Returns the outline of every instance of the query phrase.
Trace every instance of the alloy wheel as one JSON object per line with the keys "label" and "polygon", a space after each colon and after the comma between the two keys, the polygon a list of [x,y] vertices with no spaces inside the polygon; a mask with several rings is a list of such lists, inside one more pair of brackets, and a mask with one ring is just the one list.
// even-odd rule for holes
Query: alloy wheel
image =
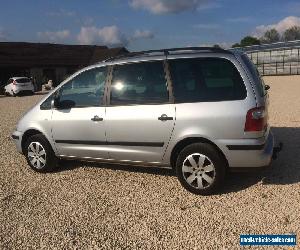
{"label": "alloy wheel", "polygon": [[211,160],[206,156],[202,154],[198,153],[194,153],[189,155],[185,158],[185,159],[182,165],[182,170],[183,176],[186,182],[192,187],[198,189],[205,189],[209,187],[213,184],[215,179],[216,173],[215,167]]}
{"label": "alloy wheel", "polygon": [[31,142],[28,147],[28,158],[32,166],[37,169],[41,169],[45,167],[46,163],[46,152],[43,146],[38,142]]}

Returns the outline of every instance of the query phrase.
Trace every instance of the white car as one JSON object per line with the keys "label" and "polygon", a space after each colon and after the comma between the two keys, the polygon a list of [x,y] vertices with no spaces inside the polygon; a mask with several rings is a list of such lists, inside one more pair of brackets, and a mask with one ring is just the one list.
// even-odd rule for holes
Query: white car
{"label": "white car", "polygon": [[6,94],[14,96],[22,92],[34,93],[34,86],[30,79],[26,77],[13,77],[8,80],[8,84],[5,87],[5,92]]}

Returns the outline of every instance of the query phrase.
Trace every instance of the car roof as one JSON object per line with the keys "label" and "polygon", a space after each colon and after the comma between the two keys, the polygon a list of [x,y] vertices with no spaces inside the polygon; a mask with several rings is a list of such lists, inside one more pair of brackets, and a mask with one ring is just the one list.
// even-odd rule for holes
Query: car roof
{"label": "car roof", "polygon": [[29,79],[29,77],[24,77],[26,76],[22,77],[12,77],[8,79],[12,79],[16,80],[25,78]]}
{"label": "car roof", "polygon": [[127,53],[109,58],[103,61],[97,63],[91,66],[103,66],[112,65],[120,63],[132,62],[137,61],[145,61],[165,58],[169,56],[170,57],[186,55],[190,55],[217,54],[227,54],[233,55],[237,53],[236,51],[226,50],[219,47],[183,47],[179,48],[172,48],[166,49],[152,50],[133,52]]}
{"label": "car roof", "polygon": [[179,58],[205,57],[234,57],[237,55],[242,54],[242,52],[238,50],[234,50],[228,49],[230,50],[223,49],[219,47],[185,47],[181,48],[175,48],[155,50],[142,51],[136,52],[132,52],[112,57],[94,64],[88,66],[83,68],[76,73],[78,74],[84,71],[98,67],[102,67],[115,65],[120,64],[132,63],[152,61],[159,60]]}

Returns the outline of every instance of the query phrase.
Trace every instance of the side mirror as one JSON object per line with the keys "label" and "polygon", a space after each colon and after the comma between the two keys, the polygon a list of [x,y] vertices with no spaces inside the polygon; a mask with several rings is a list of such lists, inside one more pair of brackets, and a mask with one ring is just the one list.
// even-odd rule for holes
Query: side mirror
{"label": "side mirror", "polygon": [[265,85],[265,89],[266,91],[270,89],[270,86],[269,85]]}
{"label": "side mirror", "polygon": [[51,102],[51,109],[70,109],[74,107],[75,107],[75,102],[71,100],[67,100],[59,101],[59,99],[57,98],[53,98]]}
{"label": "side mirror", "polygon": [[57,109],[70,109],[74,107],[75,107],[75,102],[71,100],[65,100],[61,101],[58,102],[57,100],[57,103],[54,103]]}

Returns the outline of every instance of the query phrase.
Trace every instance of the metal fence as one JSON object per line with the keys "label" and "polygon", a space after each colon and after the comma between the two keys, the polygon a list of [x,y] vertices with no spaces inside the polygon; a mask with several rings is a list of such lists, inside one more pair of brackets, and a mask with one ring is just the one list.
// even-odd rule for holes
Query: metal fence
{"label": "metal fence", "polygon": [[248,55],[257,67],[259,71],[262,75],[300,75],[300,48],[293,48],[291,49],[283,49],[264,51],[247,52]]}
{"label": "metal fence", "polygon": [[262,75],[300,75],[300,41],[298,40],[296,41],[285,42],[281,42],[270,44],[258,45],[241,48],[240,49],[247,53],[250,58],[257,67],[259,71]]}

